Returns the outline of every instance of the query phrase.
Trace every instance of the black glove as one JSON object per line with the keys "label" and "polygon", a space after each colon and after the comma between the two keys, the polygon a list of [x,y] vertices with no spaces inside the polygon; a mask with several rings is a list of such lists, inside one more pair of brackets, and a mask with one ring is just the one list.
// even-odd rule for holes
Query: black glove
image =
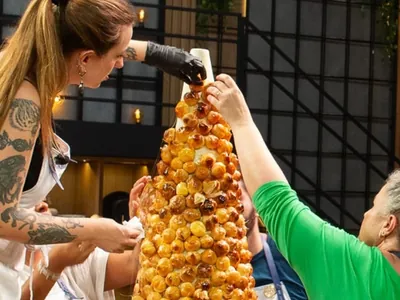
{"label": "black glove", "polygon": [[158,68],[165,72],[178,78],[189,84],[202,85],[202,80],[206,80],[207,76],[206,71],[203,64],[200,59],[183,50],[174,47],[157,44],[149,41],[147,47],[144,63]]}

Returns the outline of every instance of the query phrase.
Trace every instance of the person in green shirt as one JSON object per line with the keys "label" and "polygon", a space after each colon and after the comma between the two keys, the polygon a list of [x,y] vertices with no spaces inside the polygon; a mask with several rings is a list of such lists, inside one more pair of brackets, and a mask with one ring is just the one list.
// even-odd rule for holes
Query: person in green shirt
{"label": "person in green shirt", "polygon": [[261,233],[259,227],[258,216],[247,189],[243,180],[238,183],[242,193],[240,198],[243,205],[243,215],[246,221],[247,233],[248,249],[253,255],[251,262],[253,269],[253,273],[252,275],[255,280],[256,293],[261,296],[263,293],[269,286],[274,285],[271,271],[267,261],[265,252],[267,244],[275,265],[280,280],[284,285],[291,300],[307,300],[308,298],[303,285],[298,276],[278,250],[276,244],[268,233]]}
{"label": "person in green shirt", "polygon": [[231,126],[244,180],[258,212],[279,249],[299,276],[305,287],[308,296],[310,300],[349,299],[353,300],[380,299],[400,299],[400,237],[399,221],[400,213],[400,172],[393,173],[375,198],[373,207],[365,214],[358,239],[342,230],[334,227],[321,219],[299,200],[296,192],[291,189],[285,176],[268,149],[252,118],[243,96],[233,79],[229,75],[222,74],[216,77],[216,82],[208,88],[208,100],[216,107]]}

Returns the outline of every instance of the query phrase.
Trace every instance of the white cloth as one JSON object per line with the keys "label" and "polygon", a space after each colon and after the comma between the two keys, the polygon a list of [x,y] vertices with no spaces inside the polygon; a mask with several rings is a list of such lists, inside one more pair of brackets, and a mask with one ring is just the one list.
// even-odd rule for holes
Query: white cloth
{"label": "white cloth", "polygon": [[136,241],[140,242],[139,241],[144,238],[145,234],[144,229],[142,223],[141,223],[139,218],[135,217],[134,217],[128,221],[123,221],[123,225],[127,226],[140,232],[141,233],[137,236]]}
{"label": "white cloth", "polygon": [[[68,297],[68,293],[72,294],[75,297],[72,299],[97,300],[114,300],[115,298],[113,291],[104,292],[106,269],[109,253],[105,252],[97,247],[84,263],[66,268],[61,275],[60,280],[56,282],[46,298],[46,300],[72,300]],[[30,273],[29,267],[25,266],[21,276],[24,281],[28,280]],[[8,300],[17,299],[18,298],[9,298],[3,298]]]}
{"label": "white cloth", "polygon": [[21,288],[24,282],[22,277],[19,275],[22,275],[18,271],[11,269],[4,265],[0,263],[0,274],[1,278],[0,285],[0,300],[16,300],[21,298]]}
{"label": "white cloth", "polygon": [[[20,299],[19,295],[21,286],[19,276],[17,271],[21,271],[24,267],[26,250],[24,244],[4,239],[0,239],[0,300]],[[62,165],[55,165],[56,174],[52,174],[49,163],[49,158],[45,157],[43,160],[42,167],[39,176],[38,181],[34,187],[23,193],[19,202],[19,207],[29,209],[33,209],[35,205],[44,200],[44,199],[56,184],[60,184],[60,179],[68,164]],[[70,157],[70,148],[67,143],[57,136],[58,141],[63,155]],[[52,155],[54,159],[59,153],[56,149],[52,149]],[[8,295],[14,295],[10,298],[3,291],[7,291]]]}

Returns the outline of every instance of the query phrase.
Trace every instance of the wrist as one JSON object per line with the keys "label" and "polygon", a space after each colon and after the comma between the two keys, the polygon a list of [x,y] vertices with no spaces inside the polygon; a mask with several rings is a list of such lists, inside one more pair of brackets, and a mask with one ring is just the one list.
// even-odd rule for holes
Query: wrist
{"label": "wrist", "polygon": [[47,280],[51,280],[56,281],[60,278],[62,271],[63,270],[52,270],[44,265],[43,260],[41,260],[37,266],[37,269],[40,275],[41,273],[46,279]]}
{"label": "wrist", "polygon": [[145,53],[144,62],[145,63],[149,65],[156,65],[158,62],[158,55],[157,55],[160,51],[160,47],[162,47],[162,46],[154,42],[150,41],[148,41]]}
{"label": "wrist", "polygon": [[257,127],[253,121],[251,116],[247,116],[249,117],[244,117],[241,119],[237,120],[231,124],[229,124],[234,135],[238,132],[244,130],[246,130],[253,126]]}
{"label": "wrist", "polygon": [[94,240],[98,238],[99,234],[102,234],[101,229],[103,227],[101,223],[101,220],[105,220],[101,218],[95,219],[97,218],[84,218],[81,223],[84,225],[84,230],[80,230],[78,235],[77,236],[74,240],[74,242],[89,241],[89,242]]}

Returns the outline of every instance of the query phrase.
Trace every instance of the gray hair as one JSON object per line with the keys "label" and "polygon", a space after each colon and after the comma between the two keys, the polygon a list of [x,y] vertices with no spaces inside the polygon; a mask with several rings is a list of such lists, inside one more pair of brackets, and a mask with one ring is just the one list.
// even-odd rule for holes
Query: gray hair
{"label": "gray hair", "polygon": [[386,181],[386,189],[388,197],[385,212],[387,214],[398,214],[400,211],[400,169],[398,169],[391,173],[388,177]]}

